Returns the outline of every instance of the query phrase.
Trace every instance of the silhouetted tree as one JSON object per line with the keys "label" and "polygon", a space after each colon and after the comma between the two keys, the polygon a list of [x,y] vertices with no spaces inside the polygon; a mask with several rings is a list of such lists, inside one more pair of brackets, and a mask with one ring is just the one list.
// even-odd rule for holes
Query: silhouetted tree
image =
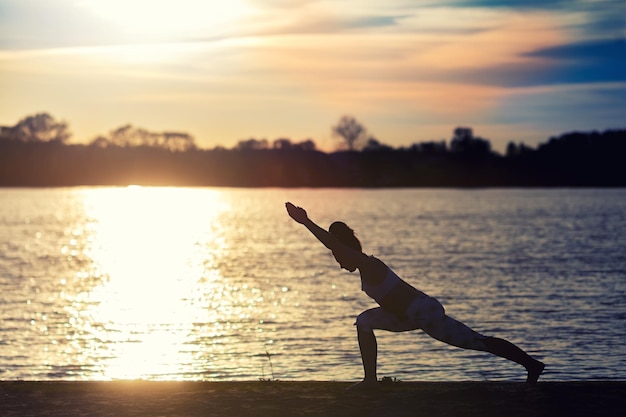
{"label": "silhouetted tree", "polygon": [[478,137],[474,137],[472,129],[464,127],[458,127],[454,129],[454,135],[451,141],[450,148],[452,152],[462,153],[468,155],[476,156],[481,155],[488,155],[491,151],[491,145],[489,141]]}
{"label": "silhouetted tree", "polygon": [[350,151],[356,150],[358,141],[367,135],[365,127],[358,122],[353,116],[342,116],[337,125],[332,128],[333,135],[341,138],[345,143],[345,144]]}
{"label": "silhouetted tree", "polygon": [[110,136],[111,143],[117,146],[126,147],[133,147],[147,145],[152,142],[151,135],[147,130],[140,128],[134,128],[131,124],[127,124],[111,131]]}
{"label": "silhouetted tree", "polygon": [[97,137],[90,141],[88,146],[98,148],[106,148],[111,145],[111,143],[109,139],[101,135],[97,136]]}
{"label": "silhouetted tree", "polygon": [[197,148],[193,136],[183,132],[165,132],[159,137],[163,141],[159,143],[163,148],[168,149],[172,151],[184,152],[195,149]]}
{"label": "silhouetted tree", "polygon": [[239,151],[264,150],[269,149],[269,145],[267,139],[263,139],[259,140],[252,138],[248,139],[239,141],[237,145],[233,148]]}
{"label": "silhouetted tree", "polygon": [[314,140],[308,139],[298,143],[292,143],[290,139],[286,138],[280,138],[273,141],[272,149],[281,150],[286,150],[309,151],[316,151],[316,146]]}
{"label": "silhouetted tree", "polygon": [[510,157],[518,155],[518,148],[516,144],[512,142],[509,142],[506,149],[506,154],[504,154],[508,157]]}
{"label": "silhouetted tree", "polygon": [[516,144],[513,142],[509,142],[507,146],[505,156],[508,157],[514,157],[523,155],[531,153],[533,151],[532,148],[528,146],[523,143]]}
{"label": "silhouetted tree", "polygon": [[282,150],[289,150],[293,149],[294,146],[289,138],[280,138],[273,141],[272,147],[273,149]]}
{"label": "silhouetted tree", "polygon": [[316,151],[317,147],[314,141],[310,139],[307,139],[300,142],[295,145],[299,150],[306,151]]}
{"label": "silhouetted tree", "polygon": [[127,124],[110,131],[108,137],[100,135],[93,139],[88,145],[100,148],[106,148],[110,146],[125,147],[139,147],[143,146],[181,152],[197,149],[193,136],[186,133],[176,132],[153,132]]}
{"label": "silhouetted tree", "polygon": [[370,137],[367,142],[362,151],[371,152],[389,151],[393,150],[393,147],[389,146],[390,145],[383,144],[373,137]]}
{"label": "silhouetted tree", "polygon": [[424,154],[425,155],[433,155],[446,154],[448,150],[445,140],[438,142],[425,142],[413,144],[409,149],[412,151]]}
{"label": "silhouetted tree", "polygon": [[18,122],[15,126],[3,128],[0,132],[0,139],[5,139],[27,143],[36,142],[66,143],[71,136],[67,123],[56,121],[52,116],[47,113],[39,113],[32,116],[28,116]]}

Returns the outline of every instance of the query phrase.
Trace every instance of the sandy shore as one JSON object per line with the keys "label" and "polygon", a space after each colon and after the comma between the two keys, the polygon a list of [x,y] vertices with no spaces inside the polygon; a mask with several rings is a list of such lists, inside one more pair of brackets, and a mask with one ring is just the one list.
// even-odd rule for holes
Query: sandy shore
{"label": "sandy shore", "polygon": [[154,382],[129,381],[107,382],[15,382],[0,382],[0,416],[226,416],[230,417],[257,416],[343,416],[391,417],[410,416],[508,417],[521,416],[621,416],[626,409],[626,382],[541,382],[534,387],[521,383],[483,382],[392,382],[385,384],[376,392],[353,393],[345,389],[352,384],[340,382]]}

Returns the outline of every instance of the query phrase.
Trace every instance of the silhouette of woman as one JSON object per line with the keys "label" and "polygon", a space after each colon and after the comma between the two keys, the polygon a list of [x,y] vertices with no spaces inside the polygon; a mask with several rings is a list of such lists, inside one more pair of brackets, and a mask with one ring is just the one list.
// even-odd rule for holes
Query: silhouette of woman
{"label": "silhouette of woman", "polygon": [[385,263],[373,256],[369,256],[362,252],[361,244],[352,230],[344,222],[334,222],[327,231],[310,220],[305,210],[288,202],[285,207],[291,218],[304,226],[323,244],[330,249],[341,268],[351,272],[359,270],[363,291],[381,306],[364,311],[356,319],[358,341],[364,370],[364,379],[353,388],[370,388],[376,385],[377,342],[373,330],[378,329],[399,332],[421,329],[433,338],[457,347],[489,352],[517,363],[525,367],[527,374],[526,382],[532,384],[536,383],[544,368],[544,364],[530,356],[517,346],[503,339],[483,335],[445,314],[445,310],[439,301],[416,289],[397,276]]}

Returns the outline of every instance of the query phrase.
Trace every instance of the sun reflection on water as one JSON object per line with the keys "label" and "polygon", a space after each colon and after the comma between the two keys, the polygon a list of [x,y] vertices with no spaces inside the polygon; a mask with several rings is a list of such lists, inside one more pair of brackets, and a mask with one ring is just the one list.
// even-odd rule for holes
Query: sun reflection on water
{"label": "sun reflection on water", "polygon": [[[205,306],[197,302],[199,286],[211,265],[207,265],[207,252],[220,253],[226,249],[219,220],[220,214],[229,208],[218,189],[196,193],[183,189],[130,187],[103,190],[93,193],[86,192],[84,202],[93,242],[89,254],[100,273],[107,278],[89,293],[87,307],[79,312],[83,318],[76,323],[88,323],[89,328],[80,330],[91,332],[100,343],[93,355],[101,358],[100,368],[104,379],[136,378],[160,376],[172,379],[184,374],[179,365],[193,362],[188,344],[192,343],[194,323],[207,321]],[[212,280],[220,280],[219,270],[210,273]],[[204,220],[205,225],[196,224],[199,218]]]}

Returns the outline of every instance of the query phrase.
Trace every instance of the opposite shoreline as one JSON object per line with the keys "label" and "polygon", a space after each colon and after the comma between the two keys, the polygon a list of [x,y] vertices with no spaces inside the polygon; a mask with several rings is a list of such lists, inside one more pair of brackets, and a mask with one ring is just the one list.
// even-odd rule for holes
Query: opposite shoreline
{"label": "opposite shoreline", "polygon": [[183,382],[127,381],[97,382],[3,381],[0,385],[0,415],[4,417],[19,416],[223,416],[233,417],[262,416],[392,416],[396,417],[411,416],[513,417],[518,416],[606,416],[621,415],[626,408],[626,381],[552,382],[540,382],[533,386],[516,382],[396,382],[382,383],[380,389],[374,392],[354,392],[345,390],[353,383],[348,382],[264,381],[234,382]]}

